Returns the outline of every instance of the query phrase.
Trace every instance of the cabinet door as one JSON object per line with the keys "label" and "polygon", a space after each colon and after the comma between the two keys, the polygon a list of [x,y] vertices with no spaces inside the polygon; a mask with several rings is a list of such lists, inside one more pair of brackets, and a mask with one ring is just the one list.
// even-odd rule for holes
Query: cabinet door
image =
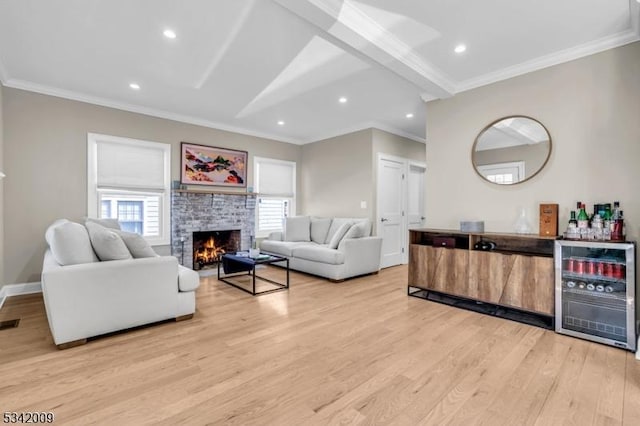
{"label": "cabinet door", "polygon": [[487,302],[550,315],[554,314],[554,279],[553,258],[512,254],[504,254],[493,252],[472,251],[470,255],[469,274],[469,296]]}
{"label": "cabinet door", "polygon": [[409,285],[414,285],[423,288],[460,296],[469,297],[468,292],[468,274],[467,270],[468,266],[469,254],[468,250],[440,248],[412,244],[410,248],[409,273]]}
{"label": "cabinet door", "polygon": [[526,310],[550,315],[554,315],[555,308],[554,303],[554,267],[552,258],[534,256],[512,255],[513,261],[513,266],[505,285],[505,289],[499,303]]}
{"label": "cabinet door", "polygon": [[483,251],[473,251],[470,253],[469,272],[469,295],[476,299],[490,303],[499,304],[503,295],[506,284],[513,267],[514,256],[504,255],[499,253]]}

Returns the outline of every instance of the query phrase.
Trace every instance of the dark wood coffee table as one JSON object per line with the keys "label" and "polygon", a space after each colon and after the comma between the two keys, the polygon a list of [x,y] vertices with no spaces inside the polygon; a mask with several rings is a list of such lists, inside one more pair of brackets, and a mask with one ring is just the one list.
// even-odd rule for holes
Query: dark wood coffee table
{"label": "dark wood coffee table", "polygon": [[[252,258],[229,254],[223,254],[218,263],[218,280],[253,295],[259,295],[289,289],[289,258],[272,255],[262,256],[256,259]],[[286,272],[286,283],[281,283],[273,280],[256,274],[256,265],[269,265],[279,262],[285,262],[282,266]],[[230,278],[247,275],[251,277],[252,285],[251,289],[245,288],[229,280]],[[256,292],[256,279],[267,282],[276,286],[275,288]],[[221,274],[221,265],[224,275]]]}

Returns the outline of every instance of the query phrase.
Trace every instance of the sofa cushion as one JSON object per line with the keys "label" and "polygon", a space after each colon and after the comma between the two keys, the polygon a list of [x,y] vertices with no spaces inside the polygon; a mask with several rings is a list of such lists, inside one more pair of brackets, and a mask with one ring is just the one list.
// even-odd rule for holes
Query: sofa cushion
{"label": "sofa cushion", "polygon": [[127,247],[122,239],[115,230],[104,227],[93,222],[87,221],[86,226],[92,246],[101,261],[131,259],[132,257]]}
{"label": "sofa cushion", "polygon": [[370,221],[367,219],[362,221],[357,222],[350,227],[348,231],[344,236],[343,239],[350,238],[360,238],[365,237],[370,235]]}
{"label": "sofa cushion", "polygon": [[310,236],[310,216],[296,216],[294,217],[287,217],[285,221],[284,232],[284,236],[283,240],[291,242],[304,241],[311,241]]}
{"label": "sofa cushion", "polygon": [[61,219],[54,222],[47,230],[45,234],[45,238],[50,248],[52,254],[57,263],[64,266],[69,265],[97,262],[98,260],[92,247],[87,229],[83,225],[69,221],[65,219]]}
{"label": "sofa cushion", "polygon": [[332,220],[331,218],[327,218],[311,217],[311,232],[310,230],[311,237],[311,241],[320,244],[324,244],[331,224]]}
{"label": "sofa cushion", "polygon": [[345,222],[347,223],[344,223],[336,230],[328,244],[329,249],[336,249],[341,241],[352,225],[350,222]]}
{"label": "sofa cushion", "polygon": [[343,264],[345,260],[344,252],[335,249],[331,249],[327,247],[313,244],[308,244],[295,247],[292,252],[293,257],[317,262],[337,265],[339,264]]}
{"label": "sofa cushion", "polygon": [[344,218],[333,218],[332,222],[325,240],[325,244],[328,244],[331,240],[336,232],[343,224],[347,223],[350,225],[354,223],[354,219]]}
{"label": "sofa cushion", "polygon": [[123,231],[114,231],[121,237],[126,246],[133,258],[137,258],[156,257],[158,256],[141,234]]}
{"label": "sofa cushion", "polygon": [[120,225],[117,219],[105,218],[90,218],[86,217],[85,222],[90,222],[98,224],[106,228],[114,229],[119,230],[121,229]]}
{"label": "sofa cushion", "polygon": [[263,240],[260,244],[261,251],[283,256],[290,257],[292,256],[292,250],[296,247],[305,245],[314,244],[309,242],[289,242],[285,241]]}

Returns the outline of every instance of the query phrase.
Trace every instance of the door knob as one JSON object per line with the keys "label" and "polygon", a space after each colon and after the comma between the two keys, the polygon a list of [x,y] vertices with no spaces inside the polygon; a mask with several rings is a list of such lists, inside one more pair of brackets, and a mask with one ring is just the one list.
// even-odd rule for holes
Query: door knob
{"label": "door knob", "polygon": [[384,222],[389,220],[386,218],[381,218],[381,222]]}

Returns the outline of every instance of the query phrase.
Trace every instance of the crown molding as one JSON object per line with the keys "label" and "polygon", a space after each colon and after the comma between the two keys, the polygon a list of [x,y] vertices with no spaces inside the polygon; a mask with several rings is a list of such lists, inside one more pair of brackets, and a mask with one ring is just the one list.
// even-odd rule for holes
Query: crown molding
{"label": "crown molding", "polygon": [[640,37],[634,28],[626,31],[575,47],[567,49],[544,56],[494,72],[488,73],[479,77],[463,81],[457,85],[455,93],[459,93],[535,71],[598,53],[610,49],[618,47],[640,40]]}
{"label": "crown molding", "polygon": [[322,141],[328,139],[345,135],[368,129],[376,129],[415,141],[422,143],[426,143],[426,139],[414,135],[391,126],[388,126],[379,122],[373,121],[362,123],[356,125],[343,128],[334,131],[316,135],[316,136],[305,141],[301,144],[308,144]]}
{"label": "crown molding", "polygon": [[297,139],[288,138],[279,135],[261,132],[217,122],[142,106],[116,101],[106,98],[83,94],[81,93],[52,87],[18,79],[10,79],[4,85],[9,87],[57,97],[116,109],[169,120],[225,131],[282,142],[298,145],[305,143]]}

